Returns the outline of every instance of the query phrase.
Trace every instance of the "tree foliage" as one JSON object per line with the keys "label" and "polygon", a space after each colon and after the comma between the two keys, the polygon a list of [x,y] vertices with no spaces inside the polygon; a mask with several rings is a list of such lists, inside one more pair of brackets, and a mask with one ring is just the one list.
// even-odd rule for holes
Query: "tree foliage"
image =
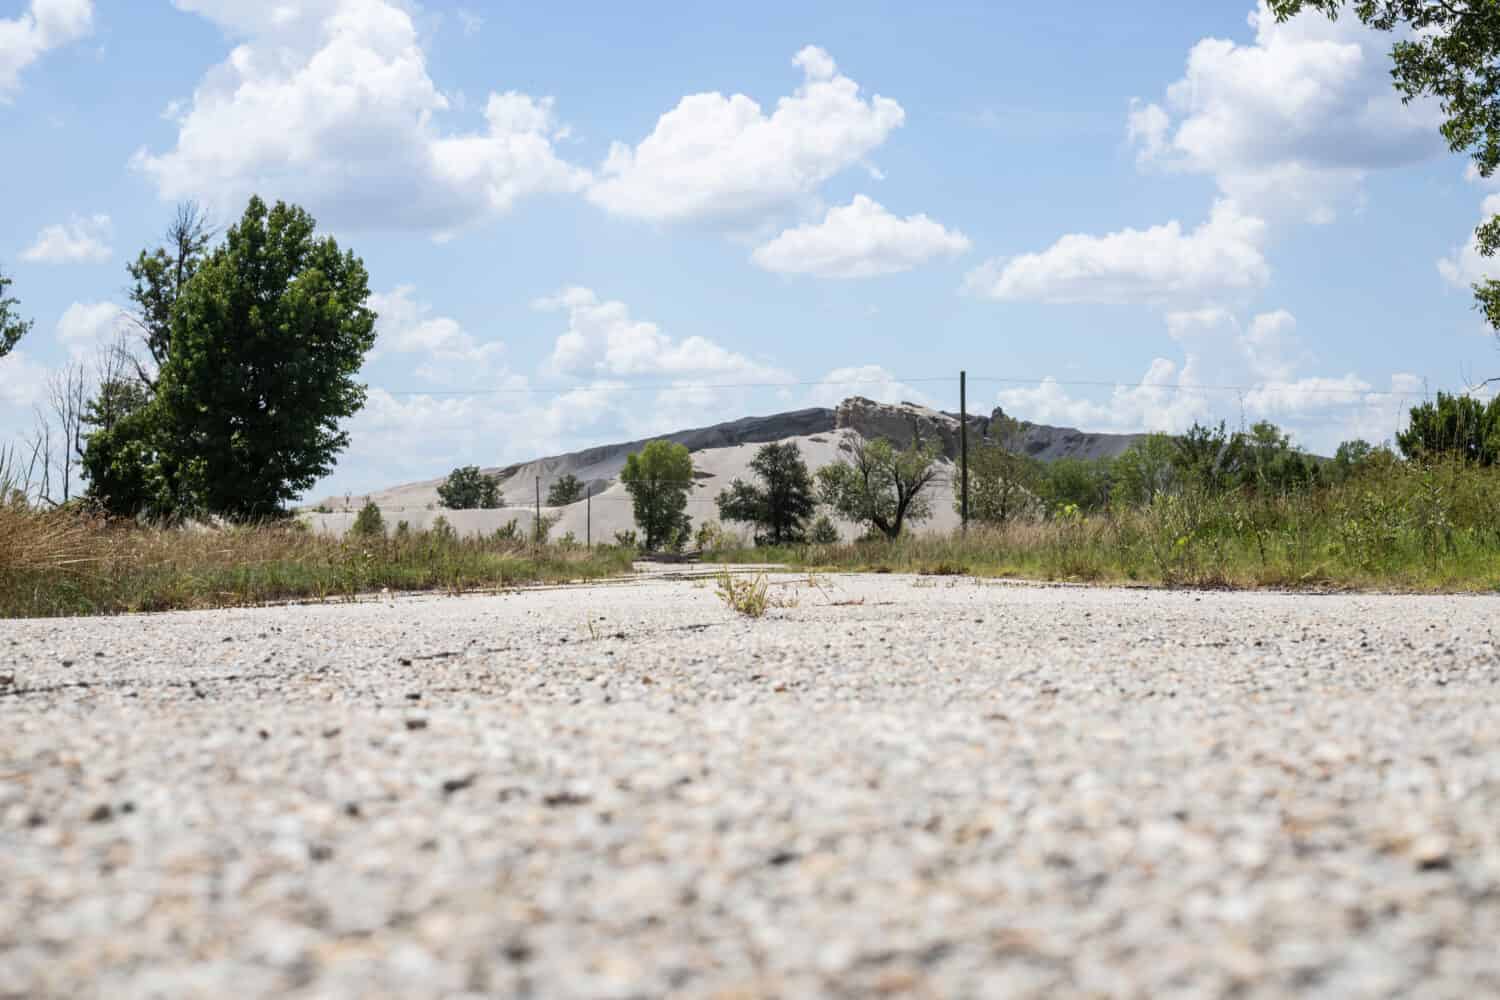
{"label": "tree foliage", "polygon": [[499,481],[495,476],[483,474],[477,466],[464,466],[453,470],[436,491],[443,506],[450,509],[497,509],[500,500]]}
{"label": "tree foliage", "polygon": [[755,538],[756,545],[774,545],[803,542],[805,535],[805,524],[816,508],[812,478],[796,442],[766,444],[758,450],[749,467],[760,482],[751,485],[737,479],[717,497],[717,506],[722,520],[756,525],[758,529]]}
{"label": "tree foliage", "polygon": [[361,538],[383,537],[385,533],[385,524],[381,509],[372,501],[367,501],[365,505],[361,508],[350,530],[352,535]]}
{"label": "tree foliage", "polygon": [[[134,306],[133,318],[140,331],[154,368],[159,371],[166,363],[169,356],[176,303],[198,269],[215,234],[205,214],[195,202],[179,204],[173,221],[166,233],[165,244],[152,251],[142,250],[135,261],[126,266],[132,280],[129,297]],[[155,388],[155,376],[137,360],[135,367],[139,380],[149,388]]]}
{"label": "tree foliage", "polygon": [[1500,461],[1500,395],[1486,404],[1472,397],[1438,392],[1436,402],[1423,403],[1411,409],[1408,429],[1397,434],[1397,446],[1407,459],[1427,460],[1447,456],[1490,467]]}
{"label": "tree foliage", "polygon": [[30,329],[32,325],[31,321],[21,319],[15,312],[15,307],[19,305],[19,300],[6,296],[6,291],[13,282],[0,272],[0,357],[7,355]]}
{"label": "tree foliage", "polygon": [[1167,434],[1151,434],[1133,444],[1112,462],[1111,495],[1115,502],[1130,506],[1147,506],[1157,497],[1176,492],[1181,481],[1178,470],[1178,442]]}
{"label": "tree foliage", "polygon": [[[1452,152],[1468,151],[1480,176],[1489,179],[1500,165],[1500,5],[1491,0],[1268,0],[1271,11],[1282,21],[1308,8],[1335,18],[1347,6],[1368,26],[1383,31],[1404,30],[1392,49],[1394,85],[1406,102],[1425,96],[1436,97],[1446,118],[1440,129]],[[1474,286],[1476,297],[1491,326],[1500,331],[1500,281],[1488,278]],[[1500,218],[1500,214],[1482,222],[1475,232],[1480,253],[1488,257],[1500,250]]]}
{"label": "tree foliage", "polygon": [[241,219],[178,290],[170,309],[170,340],[152,408],[158,411],[159,451],[178,460],[179,492],[203,512],[239,519],[280,515],[289,502],[331,471],[336,455],[348,445],[348,435],[338,424],[362,408],[367,390],[354,380],[375,338],[366,269],[353,253],[341,253],[333,238],[316,238],[314,220],[304,209],[278,202],[273,208],[253,197]]}
{"label": "tree foliage", "polygon": [[646,551],[680,548],[691,536],[691,523],[686,511],[688,497],[693,484],[693,467],[690,453],[684,445],[663,440],[648,442],[640,452],[629,455],[620,477],[632,499],[635,522],[644,534],[643,546]]}
{"label": "tree foliage", "polygon": [[552,484],[547,495],[547,505],[554,507],[567,506],[584,498],[584,485],[574,474],[565,474]]}
{"label": "tree foliage", "polygon": [[[967,474],[969,490],[969,513],[971,520],[985,524],[1002,525],[1035,508],[1037,502],[1036,487],[1041,473],[1034,460],[1010,450],[997,440],[980,444],[970,452]],[[962,513],[962,490],[955,492],[955,512]]]}
{"label": "tree foliage", "polygon": [[931,502],[924,492],[937,474],[936,462],[940,451],[935,444],[924,445],[915,440],[907,449],[899,450],[885,439],[867,440],[857,434],[846,433],[839,446],[845,457],[818,470],[817,477],[821,500],[844,520],[868,526],[891,539],[899,537],[906,523],[919,523],[931,517]]}
{"label": "tree foliage", "polygon": [[1083,512],[1093,512],[1103,510],[1109,505],[1112,493],[1113,476],[1111,462],[1105,458],[1089,459],[1065,456],[1044,466],[1037,485],[1039,495],[1048,511],[1054,512],[1071,506]]}

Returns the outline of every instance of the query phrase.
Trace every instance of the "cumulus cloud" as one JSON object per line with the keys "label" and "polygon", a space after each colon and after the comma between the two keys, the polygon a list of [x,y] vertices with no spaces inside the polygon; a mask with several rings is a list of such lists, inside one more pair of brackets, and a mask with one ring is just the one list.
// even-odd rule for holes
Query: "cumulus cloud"
{"label": "cumulus cloud", "polygon": [[551,100],[514,92],[490,93],[484,109],[484,126],[471,131],[445,131],[436,121],[451,105],[430,77],[412,16],[393,0],[308,0],[299,4],[249,4],[233,0],[173,0],[178,8],[206,16],[238,41],[226,61],[209,72],[179,113],[176,147],[162,153],[140,150],[132,161],[166,199],[194,198],[222,211],[232,211],[252,192],[302,203],[336,228],[401,228],[446,235],[479,220],[507,212],[519,200],[539,193],[580,191],[589,174],[559,159],[553,143],[566,131],[556,120]]}
{"label": "cumulus cloud", "polygon": [[377,313],[377,345],[371,356],[372,361],[391,353],[417,356],[414,375],[432,381],[450,381],[489,376],[497,369],[505,352],[505,345],[499,341],[481,342],[450,317],[433,315],[432,305],[416,300],[414,285],[401,285],[389,292],[372,294],[368,306]]}
{"label": "cumulus cloud", "polygon": [[906,383],[901,382],[896,376],[880,365],[866,365],[837,368],[829,372],[808,392],[805,405],[831,408],[850,396],[858,396],[884,403],[910,402],[928,406],[934,405],[928,395]]}
{"label": "cumulus cloud", "polygon": [[64,263],[108,261],[112,255],[111,241],[113,229],[110,217],[105,213],[86,218],[74,218],[70,223],[47,226],[38,235],[32,245],[22,252],[22,259],[31,262]]}
{"label": "cumulus cloud", "polygon": [[19,89],[21,73],[49,51],[67,45],[89,34],[93,26],[93,0],[31,0],[29,7],[16,18],[0,19],[0,104],[9,103]]}
{"label": "cumulus cloud", "polygon": [[1409,407],[1422,397],[1421,379],[1403,372],[1390,376],[1390,389],[1379,389],[1370,381],[1353,372],[1338,376],[1299,373],[1309,356],[1298,350],[1295,316],[1285,310],[1261,313],[1244,322],[1221,306],[1167,314],[1168,331],[1183,347],[1183,362],[1157,357],[1139,384],[1117,386],[1105,393],[1089,385],[1072,386],[1050,377],[1037,384],[1008,388],[997,394],[997,403],[1013,416],[1035,422],[1071,426],[1091,431],[1180,433],[1195,422],[1212,424],[1222,420],[1235,426],[1268,419],[1288,431],[1304,448],[1330,455],[1340,442],[1358,436],[1377,443],[1390,438],[1404,423]]}
{"label": "cumulus cloud", "polygon": [[906,271],[938,256],[958,256],[971,248],[970,240],[960,232],[948,229],[922,214],[899,218],[865,195],[856,195],[850,205],[831,207],[821,222],[788,229],[753,252],[754,263],[767,270],[787,274],[807,274],[828,278],[866,278]]}
{"label": "cumulus cloud", "polygon": [[1209,220],[1188,232],[1176,220],[1144,230],[1129,228],[1102,236],[1070,233],[1044,251],[989,262],[969,274],[965,288],[972,294],[997,300],[1057,303],[1123,303],[1168,304],[1205,300],[1249,291],[1266,284],[1270,272],[1262,252],[1266,227],[1262,219],[1242,213],[1232,201],[1216,202]]}
{"label": "cumulus cloud", "polygon": [[1288,354],[1296,345],[1295,337],[1296,319],[1289,311],[1283,309],[1255,316],[1240,339],[1240,344],[1252,372],[1259,378],[1275,381],[1284,381],[1292,377],[1297,364]]}
{"label": "cumulus cloud", "polygon": [[838,72],[834,61],[824,50],[809,46],[798,53],[793,62],[803,70],[804,82],[791,96],[781,98],[768,116],[754,99],[742,94],[701,93],[684,97],[674,109],[662,115],[651,133],[635,146],[615,142],[588,193],[589,199],[614,215],[654,221],[740,221],[783,209],[815,190],[821,183],[862,160],[904,122],[905,113],[896,101],[876,95],[864,99],[856,82]]}
{"label": "cumulus cloud", "polygon": [[[1477,283],[1500,277],[1500,257],[1487,257],[1481,254],[1475,237],[1471,235],[1467,243],[1437,262],[1439,273],[1446,282],[1455,287],[1466,289]],[[1481,216],[1484,222],[1500,213],[1500,193],[1493,193],[1486,196],[1481,207]]]}
{"label": "cumulus cloud", "polygon": [[93,357],[99,350],[111,347],[135,329],[127,311],[116,303],[102,301],[91,303],[73,303],[64,312],[56,326],[56,338],[75,361]]}
{"label": "cumulus cloud", "polygon": [[633,318],[625,302],[603,301],[589,288],[571,287],[533,304],[541,311],[566,311],[569,328],[558,337],[546,368],[553,373],[621,376],[707,374],[732,374],[785,381],[784,375],[698,335],[676,341],[662,332],[656,323]]}
{"label": "cumulus cloud", "polygon": [[1116,386],[1105,402],[1074,395],[1055,378],[1047,378],[1036,385],[1004,389],[997,394],[996,402],[1008,415],[1037,423],[1054,424],[1096,431],[1132,432],[1147,431],[1179,432],[1208,417],[1212,407],[1207,394],[1197,387],[1196,358],[1190,353],[1181,367],[1166,358],[1155,358],[1139,384]]}
{"label": "cumulus cloud", "polygon": [[1403,105],[1388,76],[1390,35],[1366,28],[1352,15],[1333,21],[1314,11],[1279,24],[1261,0],[1249,17],[1255,40],[1247,44],[1216,38],[1201,39],[1189,53],[1184,77],[1169,86],[1163,104],[1133,102],[1126,127],[1141,163],[1212,175],[1223,193],[1263,217],[1291,216],[1318,223],[1331,220],[1339,201],[1355,191],[1368,171],[1407,164],[1441,152],[1440,113],[1431,100]]}

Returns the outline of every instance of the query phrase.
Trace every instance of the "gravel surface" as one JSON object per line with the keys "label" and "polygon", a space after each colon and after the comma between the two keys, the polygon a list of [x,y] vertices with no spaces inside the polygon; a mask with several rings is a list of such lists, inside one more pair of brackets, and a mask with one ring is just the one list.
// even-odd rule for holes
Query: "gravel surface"
{"label": "gravel surface", "polygon": [[0,996],[460,996],[607,997],[936,996],[1481,996],[1500,990],[1500,599],[1205,594],[1016,586],[874,575],[775,587],[801,600],[756,622],[734,618],[704,581],[666,580],[498,595],[83,620],[0,622]]}

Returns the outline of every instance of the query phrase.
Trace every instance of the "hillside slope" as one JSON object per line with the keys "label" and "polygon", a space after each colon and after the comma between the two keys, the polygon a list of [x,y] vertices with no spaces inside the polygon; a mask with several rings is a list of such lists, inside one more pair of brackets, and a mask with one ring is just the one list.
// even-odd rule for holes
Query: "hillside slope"
{"label": "hillside slope", "polygon": [[[869,439],[886,438],[904,446],[914,438],[942,443],[945,469],[932,489],[934,516],[920,530],[949,531],[958,525],[953,509],[952,466],[959,452],[959,416],[908,403],[886,404],[852,396],[833,409],[813,408],[761,417],[754,417],[657,436],[686,445],[692,454],[699,480],[690,496],[689,513],[695,525],[718,517],[713,498],[735,478],[750,479],[749,464],[759,446],[772,442],[797,443],[808,466],[814,470],[837,460],[839,438],[848,431]],[[327,498],[319,505],[333,512],[308,514],[316,529],[342,535],[367,499],[381,508],[390,526],[405,520],[414,531],[426,528],[441,514],[461,533],[490,533],[514,519],[521,530],[531,531],[538,486],[544,501],[551,484],[568,474],[585,482],[590,499],[562,508],[543,508],[544,515],[558,518],[554,538],[570,532],[579,540],[607,541],[634,526],[629,497],[618,478],[626,457],[654,438],[596,447],[483,471],[501,478],[502,506],[495,510],[448,511],[439,506],[437,491],[441,478],[401,485],[359,496]],[[1007,444],[1040,460],[1114,458],[1142,435],[1094,434],[1067,428],[1023,423]],[[969,416],[971,446],[985,440],[1001,414],[998,409],[989,416]],[[852,536],[854,526],[840,526]]]}

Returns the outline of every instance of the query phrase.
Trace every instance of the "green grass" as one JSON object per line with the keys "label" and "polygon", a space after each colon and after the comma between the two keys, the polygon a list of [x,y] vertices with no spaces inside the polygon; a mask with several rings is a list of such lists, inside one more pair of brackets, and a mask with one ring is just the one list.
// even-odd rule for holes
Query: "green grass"
{"label": "green grass", "polygon": [[344,541],[313,535],[292,525],[171,530],[110,523],[71,512],[0,508],[0,617],[44,617],[244,606],[284,600],[347,598],[381,590],[462,592],[473,589],[597,579],[629,572],[634,553],[629,549],[549,546],[536,549],[519,542],[496,539],[458,539],[443,533],[419,533],[400,538],[351,538]]}
{"label": "green grass", "polygon": [[973,526],[967,536],[908,536],[895,541],[864,541],[848,544],[749,549],[714,554],[725,561],[774,562],[807,569],[1031,578],[1038,580],[1217,588],[1357,589],[1421,592],[1500,591],[1500,471],[1457,467],[1427,468],[1399,466],[1344,484],[1275,497],[1242,492],[1219,495],[1186,494],[1159,498],[1148,507],[1084,515],[1076,513],[997,527]]}

